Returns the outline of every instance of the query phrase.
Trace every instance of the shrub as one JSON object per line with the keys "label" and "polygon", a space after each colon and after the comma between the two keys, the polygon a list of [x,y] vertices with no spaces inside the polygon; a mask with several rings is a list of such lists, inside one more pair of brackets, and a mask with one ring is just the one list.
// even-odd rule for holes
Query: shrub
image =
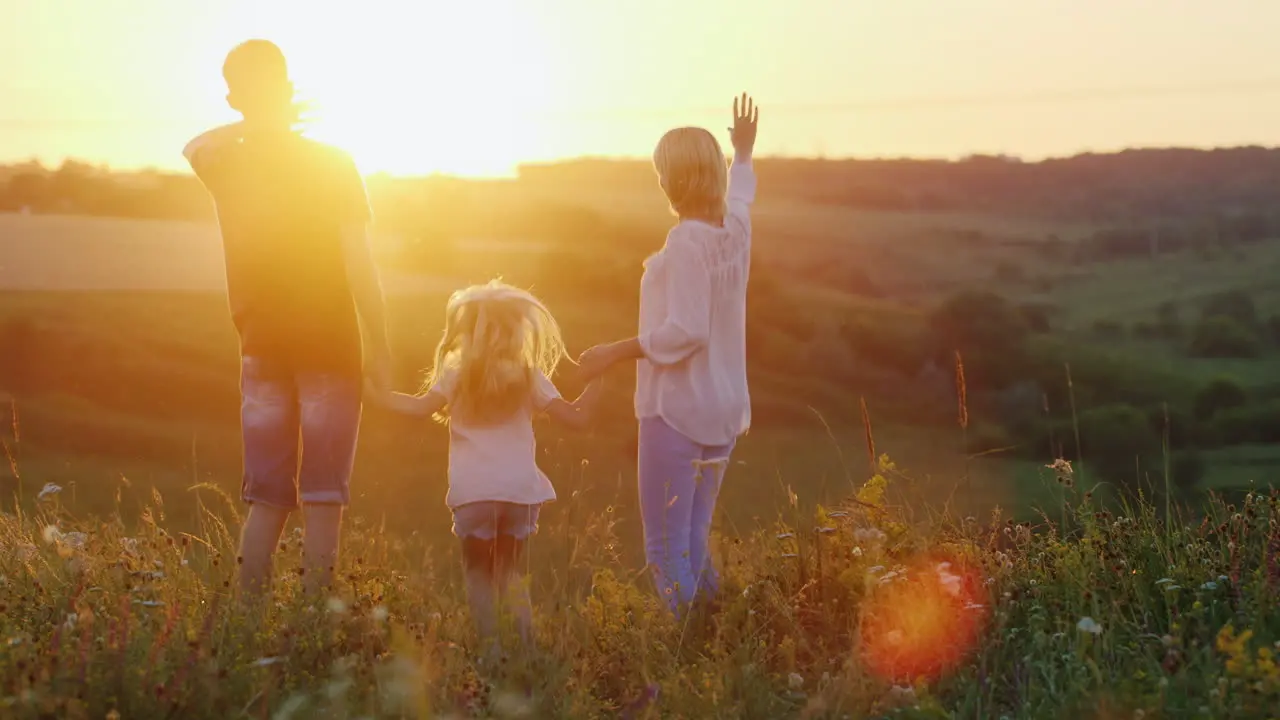
{"label": "shrub", "polygon": [[1255,358],[1261,353],[1259,339],[1251,328],[1228,316],[1216,315],[1204,319],[1195,327],[1188,351],[1193,357],[1208,358]]}
{"label": "shrub", "polygon": [[1206,320],[1217,317],[1223,317],[1232,319],[1246,326],[1255,325],[1258,321],[1256,306],[1251,295],[1243,290],[1234,290],[1214,295],[1207,299],[1202,308],[1202,318]]}
{"label": "shrub", "polygon": [[1259,404],[1238,407],[1218,412],[1211,425],[1221,442],[1226,445],[1234,445],[1258,443],[1280,443],[1280,399]]}
{"label": "shrub", "polygon": [[1097,320],[1093,326],[1093,331],[1094,335],[1102,339],[1113,340],[1122,339],[1125,335],[1125,328],[1120,322],[1113,320]]}
{"label": "shrub", "polygon": [[1135,480],[1135,467],[1155,467],[1162,449],[1159,435],[1151,428],[1147,415],[1134,406],[1126,404],[1113,404],[1087,410],[1080,414],[1079,420],[1083,458],[1106,477],[1122,484]]}
{"label": "shrub", "polygon": [[1197,393],[1194,403],[1194,414],[1197,419],[1203,421],[1211,420],[1219,411],[1235,408],[1244,405],[1248,399],[1245,390],[1236,382],[1228,378],[1218,378],[1209,383]]}
{"label": "shrub", "polygon": [[1193,449],[1177,453],[1173,456],[1170,471],[1170,480],[1180,494],[1185,496],[1191,494],[1199,485],[1207,472],[1207,464],[1201,454]]}

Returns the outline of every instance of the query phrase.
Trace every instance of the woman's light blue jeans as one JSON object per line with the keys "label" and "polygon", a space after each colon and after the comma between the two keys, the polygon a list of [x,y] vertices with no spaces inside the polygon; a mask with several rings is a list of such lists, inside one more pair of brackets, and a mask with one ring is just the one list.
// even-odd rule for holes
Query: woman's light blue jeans
{"label": "woman's light blue jeans", "polygon": [[639,423],[638,458],[639,500],[643,523],[647,564],[654,572],[658,591],[673,612],[678,612],[697,597],[711,597],[719,586],[709,553],[710,533],[717,498],[734,444],[715,446],[700,445],[672,428],[660,418],[642,418]]}

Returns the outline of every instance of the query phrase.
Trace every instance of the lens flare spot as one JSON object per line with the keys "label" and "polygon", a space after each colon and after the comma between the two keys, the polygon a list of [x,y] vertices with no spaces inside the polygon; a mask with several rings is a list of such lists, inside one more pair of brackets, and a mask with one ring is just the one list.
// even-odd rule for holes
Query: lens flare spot
{"label": "lens flare spot", "polygon": [[864,606],[862,629],[862,649],[867,667],[874,674],[887,680],[935,678],[955,668],[973,648],[985,617],[987,604],[980,575],[953,559],[930,556],[913,563],[887,582],[882,578]]}

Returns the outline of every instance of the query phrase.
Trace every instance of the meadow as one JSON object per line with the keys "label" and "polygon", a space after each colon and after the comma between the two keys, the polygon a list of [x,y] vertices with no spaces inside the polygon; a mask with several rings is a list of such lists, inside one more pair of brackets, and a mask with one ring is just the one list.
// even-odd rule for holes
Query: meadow
{"label": "meadow", "polygon": [[[1280,510],[1273,486],[1280,459],[1279,225],[1249,204],[1206,225],[1200,200],[1232,184],[1207,171],[1185,218],[1158,214],[1144,193],[1088,184],[1079,166],[999,166],[982,159],[950,166],[762,163],[748,335],[754,423],[735,456],[721,504],[716,545],[726,578],[721,611],[676,624],[659,612],[643,567],[634,490],[634,430],[627,373],[609,379],[606,401],[590,432],[574,435],[539,425],[542,464],[558,488],[528,557],[539,627],[538,646],[495,667],[476,666],[444,497],[442,428],[367,410],[338,588],[320,598],[300,594],[294,529],[279,556],[280,589],[266,608],[244,608],[233,595],[239,464],[237,348],[220,289],[217,237],[187,179],[160,177],[158,196],[81,192],[82,202],[114,200],[129,219],[59,215],[67,201],[0,218],[0,387],[6,399],[0,493],[0,717],[1143,717],[1271,717],[1280,695],[1277,667]],[[560,320],[573,352],[632,329],[641,259],[659,244],[668,219],[648,172],[587,165],[532,168],[517,182],[423,184],[371,178],[401,386],[420,383],[449,289],[498,275],[538,292]],[[569,368],[556,380],[567,395],[579,390]]]}

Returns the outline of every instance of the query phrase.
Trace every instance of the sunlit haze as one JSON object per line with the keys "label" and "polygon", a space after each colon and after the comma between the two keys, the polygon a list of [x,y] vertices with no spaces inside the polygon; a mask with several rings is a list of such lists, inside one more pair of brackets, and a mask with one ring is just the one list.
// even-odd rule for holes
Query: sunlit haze
{"label": "sunlit haze", "polygon": [[317,3],[288,0],[201,3],[152,0],[1,0],[0,159],[57,162],[68,156],[124,167],[181,167],[180,148],[187,138],[211,124],[236,118],[225,105],[220,69],[225,52],[239,40],[262,36],[279,42],[288,56],[301,97],[317,104],[313,135],[348,148],[366,172],[505,174],[519,162],[589,155],[646,157],[663,129],[682,123],[724,128],[732,94],[747,89],[759,98],[765,115],[759,153],[844,156],[959,156],[980,152],[1037,157],[1134,146],[1275,144],[1280,141],[1280,77],[1271,67],[1280,6],[1246,0],[1198,1],[938,0],[795,0],[786,3],[659,0],[583,0]]}

